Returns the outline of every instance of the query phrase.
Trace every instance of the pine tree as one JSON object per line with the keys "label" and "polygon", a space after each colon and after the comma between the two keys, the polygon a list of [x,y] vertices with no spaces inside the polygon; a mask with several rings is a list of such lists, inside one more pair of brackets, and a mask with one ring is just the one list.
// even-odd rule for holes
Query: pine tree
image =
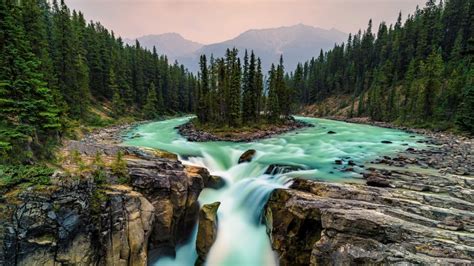
{"label": "pine tree", "polygon": [[275,89],[277,94],[280,114],[282,114],[287,117],[290,115],[291,108],[290,95],[291,93],[287,87],[285,81],[284,77],[284,73],[283,56],[280,56],[280,61],[278,66],[276,70],[275,85]]}
{"label": "pine tree", "polygon": [[205,123],[209,122],[210,113],[209,106],[210,97],[209,92],[209,74],[208,70],[207,59],[205,55],[201,55],[200,60],[200,69],[201,67],[200,78],[201,78],[200,87],[198,109],[198,116],[199,120],[203,123]]}
{"label": "pine tree", "polygon": [[262,103],[263,85],[263,78],[261,62],[260,58],[258,58],[257,61],[257,66],[254,84],[255,94],[255,100],[257,105],[256,107],[256,111],[257,119],[259,119],[261,115],[262,107],[265,105]]}
{"label": "pine tree", "polygon": [[432,117],[434,110],[434,104],[435,98],[441,87],[441,75],[443,71],[443,62],[440,50],[434,50],[428,58],[424,66],[422,73],[424,80],[424,86],[422,100],[423,111],[422,115],[423,119],[428,120],[432,119]]}
{"label": "pine tree", "polygon": [[[474,63],[473,59],[474,57],[474,53],[471,53],[469,56],[470,63],[467,63],[468,69],[466,74],[466,78],[465,83],[462,94],[462,101],[459,107],[459,111],[457,112],[457,116],[456,123],[461,129],[466,131],[473,135],[474,135],[474,74]],[[473,50],[470,52],[474,52],[474,48]]]}
{"label": "pine tree", "polygon": [[157,96],[155,84],[151,83],[149,87],[147,95],[145,104],[143,108],[143,113],[145,118],[148,119],[155,119],[159,116],[158,109],[158,104],[159,104]]}
{"label": "pine tree", "polygon": [[280,105],[279,101],[278,84],[278,75],[274,65],[272,63],[271,69],[269,73],[268,86],[268,96],[267,107],[269,119],[272,122],[276,122],[279,120],[280,116]]}
{"label": "pine tree", "polygon": [[110,72],[108,76],[109,77],[108,84],[109,89],[113,92],[112,102],[112,106],[113,114],[115,117],[119,117],[123,115],[126,109],[125,103],[122,98],[118,85],[116,83],[115,72],[111,69]]}
{"label": "pine tree", "polygon": [[244,59],[244,70],[243,83],[244,81],[243,90],[243,98],[242,119],[247,123],[252,123],[256,122],[257,118],[257,104],[258,98],[255,86],[256,86],[256,60],[254,52],[252,50],[250,58],[250,62],[248,62],[247,50]]}
{"label": "pine tree", "polygon": [[229,126],[234,127],[239,126],[241,122],[240,120],[241,116],[241,70],[240,59],[238,59],[238,51],[234,48],[228,53],[227,58],[228,69],[229,77],[229,85],[228,108],[228,122]]}

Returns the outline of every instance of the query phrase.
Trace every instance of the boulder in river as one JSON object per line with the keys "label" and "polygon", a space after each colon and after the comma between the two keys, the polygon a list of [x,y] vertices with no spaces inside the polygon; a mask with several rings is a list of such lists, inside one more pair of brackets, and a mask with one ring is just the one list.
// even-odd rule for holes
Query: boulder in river
{"label": "boulder in river", "polygon": [[216,201],[215,203],[203,205],[199,213],[199,219],[198,232],[196,242],[196,248],[198,255],[195,265],[203,265],[206,257],[211,247],[214,243],[217,237],[217,233],[218,221],[217,212],[219,207],[221,203]]}
{"label": "boulder in river", "polygon": [[206,188],[219,189],[225,186],[226,185],[226,181],[221,177],[220,176],[210,175],[208,179],[206,184],[205,185]]}
{"label": "boulder in river", "polygon": [[382,141],[381,142],[381,143],[386,144],[392,144],[393,142],[385,140],[384,140]]}
{"label": "boulder in river", "polygon": [[390,187],[390,183],[386,178],[376,175],[371,174],[367,176],[367,180],[366,183],[368,186],[377,187]]}
{"label": "boulder in river", "polygon": [[251,162],[253,159],[256,153],[256,150],[252,149],[248,150],[241,155],[238,161],[238,165],[239,164],[246,162]]}
{"label": "boulder in river", "polygon": [[336,134],[336,132],[332,131],[328,131],[327,134]]}

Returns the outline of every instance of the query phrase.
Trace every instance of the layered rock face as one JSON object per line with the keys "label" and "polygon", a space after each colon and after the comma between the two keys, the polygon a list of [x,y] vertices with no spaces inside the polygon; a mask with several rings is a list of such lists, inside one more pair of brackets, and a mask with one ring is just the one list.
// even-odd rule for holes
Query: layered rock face
{"label": "layered rock face", "polygon": [[198,231],[196,243],[196,247],[198,255],[198,257],[195,265],[203,265],[205,261],[206,257],[215,241],[217,237],[218,222],[217,211],[220,205],[220,202],[216,202],[211,204],[207,204],[202,207],[199,213],[199,218]]}
{"label": "layered rock face", "polygon": [[65,156],[73,151],[79,154],[83,163],[88,164],[99,153],[106,164],[112,162],[119,152],[123,153],[129,178],[126,183],[120,182],[108,168],[106,172],[107,180],[98,185],[92,173],[76,174],[65,174],[76,169],[78,165],[68,162],[63,163],[64,173],[58,172],[51,179],[51,186],[19,186],[1,196],[0,208],[0,265],[147,265],[149,249],[153,249],[156,254],[174,254],[176,245],[186,239],[190,234],[199,212],[197,199],[206,182],[210,177],[209,173],[203,168],[184,166],[170,154],[130,147],[121,147],[116,145],[116,139],[105,138],[114,132],[107,132],[107,134],[97,133],[106,137],[90,136],[81,141],[71,141],[63,148]]}
{"label": "layered rock face", "polygon": [[150,241],[150,248],[155,249],[155,255],[174,255],[175,246],[187,239],[190,234],[199,212],[198,196],[204,187],[204,179],[209,179],[209,174],[206,169],[196,167],[184,166],[179,161],[172,161],[160,158],[152,159],[128,159],[127,163],[133,188],[145,195],[154,207],[155,222],[153,225],[153,231]]}
{"label": "layered rock face", "polygon": [[127,186],[111,186],[99,192],[92,181],[86,178],[82,180],[72,180],[62,176],[55,176],[55,185],[45,188],[34,188],[21,192],[17,195],[9,195],[2,207],[4,209],[0,232],[1,241],[3,245],[0,261],[0,265],[43,265],[74,264],[91,265],[95,264],[110,265],[145,265],[147,261],[147,244],[154,220],[154,208],[142,194],[133,191]]}
{"label": "layered rock face", "polygon": [[[322,265],[383,264],[460,265],[472,265],[474,257],[474,140],[468,138],[439,133],[415,131],[428,137],[423,141],[428,147],[420,149],[409,148],[404,152],[391,157],[385,156],[375,160],[369,165],[362,166],[364,179],[356,184],[329,183],[296,179],[288,190],[274,190],[265,208],[265,215],[272,246],[279,255],[280,265]],[[335,160],[335,168],[344,171],[354,171],[354,161]]]}
{"label": "layered rock face", "polygon": [[[362,185],[326,183],[302,180],[296,180],[291,189],[274,191],[265,209],[265,214],[272,246],[278,252],[281,265],[328,265],[410,263],[430,265],[437,264],[471,264],[474,257],[474,204],[471,197],[464,198],[460,193],[473,196],[472,179],[458,177],[444,180],[440,193],[426,192],[404,188],[378,188]],[[430,178],[417,178],[417,183],[422,183]],[[445,193],[452,190],[453,194]]]}

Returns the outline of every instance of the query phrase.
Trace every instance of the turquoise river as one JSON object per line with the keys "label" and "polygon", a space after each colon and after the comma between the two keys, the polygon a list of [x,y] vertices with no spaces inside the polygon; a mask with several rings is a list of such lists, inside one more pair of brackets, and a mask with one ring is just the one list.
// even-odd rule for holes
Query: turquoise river
{"label": "turquoise river", "polygon": [[[274,189],[288,187],[294,177],[335,182],[361,182],[362,165],[379,156],[393,154],[411,147],[417,146],[421,137],[398,130],[322,119],[301,117],[297,118],[316,126],[249,143],[211,142],[190,142],[178,134],[175,127],[188,121],[190,117],[183,117],[141,125],[127,134],[135,136],[125,141],[126,145],[142,146],[164,150],[177,154],[183,163],[205,167],[214,175],[223,177],[227,185],[219,190],[211,189],[204,189],[199,198],[200,205],[218,201],[221,202],[218,212],[218,231],[217,238],[206,259],[206,265],[238,266],[277,265],[276,256],[271,248],[265,225],[261,221],[262,210],[270,194]],[[195,248],[197,225],[189,242],[179,247],[175,258],[165,257],[159,258],[151,265],[176,266],[194,265],[197,255]],[[264,175],[270,164],[279,164],[297,166],[300,170],[282,174]],[[248,148],[257,150],[255,158],[249,163],[237,164],[239,158]],[[355,166],[353,171],[342,171],[350,159],[360,166]],[[344,160],[342,165],[335,164],[335,160]],[[385,144],[380,141],[390,141],[392,144]],[[336,134],[327,134],[333,130]]]}

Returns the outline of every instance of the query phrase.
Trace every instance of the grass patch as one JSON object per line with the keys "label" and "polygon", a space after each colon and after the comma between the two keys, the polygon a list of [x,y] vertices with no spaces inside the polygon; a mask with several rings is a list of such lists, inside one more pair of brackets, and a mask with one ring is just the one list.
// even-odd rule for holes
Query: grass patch
{"label": "grass patch", "polygon": [[251,133],[270,130],[285,125],[284,121],[278,121],[274,123],[271,123],[266,120],[262,120],[261,122],[251,123],[245,124],[241,126],[237,127],[231,127],[227,125],[208,123],[204,124],[199,122],[195,117],[191,122],[196,130],[207,132],[213,134],[217,136],[227,136],[238,135],[244,133]]}

